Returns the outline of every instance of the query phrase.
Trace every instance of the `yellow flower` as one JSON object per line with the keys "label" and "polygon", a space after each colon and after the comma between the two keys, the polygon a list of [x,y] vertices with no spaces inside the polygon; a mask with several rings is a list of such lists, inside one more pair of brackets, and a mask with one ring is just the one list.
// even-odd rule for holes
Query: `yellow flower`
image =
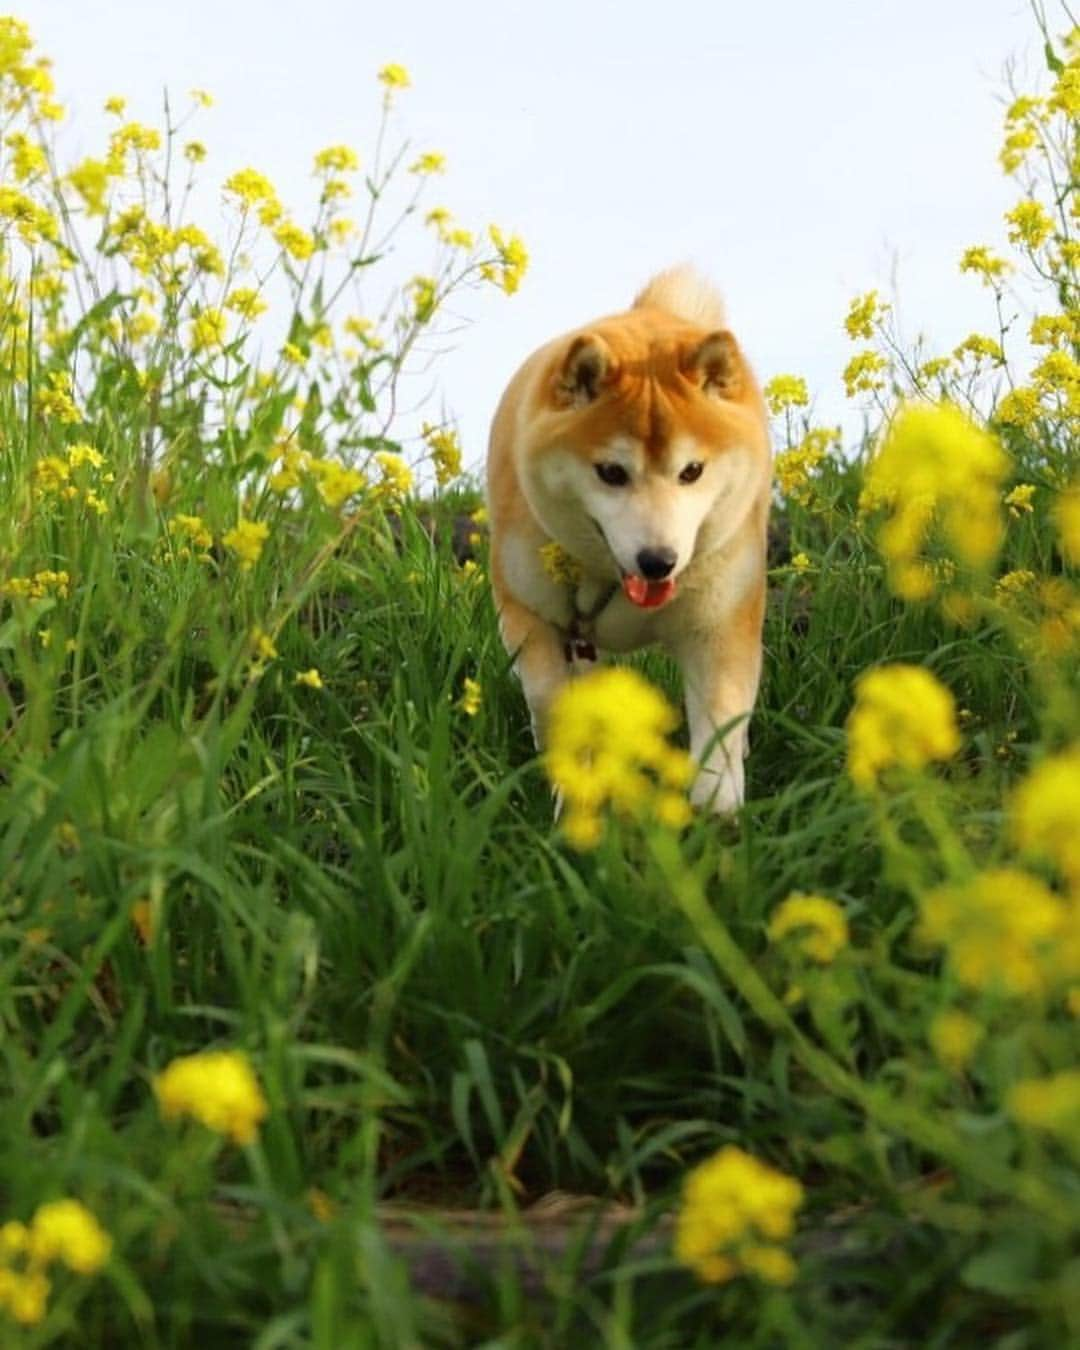
{"label": "yellow flower", "polygon": [[216,1132],[227,1135],[241,1145],[255,1141],[259,1125],[266,1116],[268,1108],[258,1081],[245,1054],[233,1051],[207,1051],[175,1059],[154,1080],[154,1090],[162,1115],[166,1120],[188,1115]]}
{"label": "yellow flower", "polygon": [[245,319],[252,320],[266,311],[267,306],[256,289],[248,287],[238,287],[230,291],[225,301],[225,307],[232,310]]}
{"label": "yellow flower", "polygon": [[635,671],[623,667],[602,668],[564,685],[553,700],[549,715],[548,748],[544,758],[546,774],[566,804],[568,830],[564,830],[571,842],[599,838],[598,815],[608,803],[618,814],[658,818],[661,802],[664,819],[672,820],[674,805],[665,795],[684,791],[694,772],[690,756],[670,745],[666,738],[677,722],[676,715],[662,694]]}
{"label": "yellow flower", "polygon": [[408,71],[402,64],[390,63],[381,68],[377,78],[390,90],[397,88],[408,88],[411,84],[411,79]]}
{"label": "yellow flower", "polygon": [[460,474],[462,465],[462,453],[457,434],[452,428],[440,428],[424,422],[422,426],[422,434],[430,450],[438,486],[445,486]]}
{"label": "yellow flower", "polygon": [[1033,200],[1024,200],[1004,215],[1011,228],[1008,233],[1010,242],[1023,245],[1030,250],[1035,250],[1043,244],[1053,231],[1053,221],[1040,202]]}
{"label": "yellow flower", "polygon": [[203,142],[193,140],[186,143],[183,147],[183,154],[186,159],[193,164],[200,163],[206,159],[207,155],[207,149]]}
{"label": "yellow flower", "polygon": [[976,364],[984,359],[999,365],[1003,364],[1005,359],[1003,350],[997,341],[984,335],[973,333],[967,337],[954,349],[953,356],[957,363],[962,362],[965,356],[971,356]]}
{"label": "yellow flower", "polygon": [[409,284],[415,319],[420,323],[427,323],[433,315],[439,302],[438,287],[437,281],[429,276],[417,275]]}
{"label": "yellow flower", "polygon": [[1008,807],[1010,833],[1017,846],[1026,852],[1050,861],[1072,880],[1080,881],[1080,743],[1064,751],[1050,756],[1037,765],[1012,793]]}
{"label": "yellow flower", "polygon": [[798,573],[804,573],[810,569],[812,565],[810,557],[804,552],[798,552],[791,558],[791,565],[794,571]]}
{"label": "yellow flower", "polygon": [[880,529],[879,545],[888,562],[894,584],[904,565],[916,563],[936,519],[957,556],[971,566],[984,567],[992,560],[1001,540],[1000,485],[1009,468],[1009,459],[996,439],[951,405],[913,403],[900,408],[866,473],[862,504],[871,507],[887,505],[891,516]]}
{"label": "yellow flower", "polygon": [[349,172],[357,170],[360,162],[356,152],[348,146],[339,144],[327,147],[316,154],[314,159],[315,171],[319,173],[338,173]]}
{"label": "yellow flower", "polygon": [[0,221],[7,220],[14,224],[22,241],[29,245],[57,240],[59,234],[59,226],[52,214],[43,206],[21,191],[0,185]]}
{"label": "yellow flower", "polygon": [[184,539],[197,549],[203,552],[207,551],[212,546],[213,540],[212,534],[200,517],[191,515],[178,514],[169,522],[169,532]]}
{"label": "yellow flower", "polygon": [[875,327],[890,309],[888,304],[880,301],[876,290],[872,290],[852,300],[843,325],[849,337],[854,340],[871,338]]}
{"label": "yellow flower", "polygon": [[43,493],[58,492],[70,480],[70,464],[58,456],[50,455],[41,458],[34,464],[32,472],[35,489]]}
{"label": "yellow flower", "polygon": [[458,706],[463,713],[470,717],[475,717],[482,706],[482,691],[480,683],[466,676],[463,683],[463,691]]}
{"label": "yellow flower", "polygon": [[816,895],[792,894],[772,914],[767,930],[768,940],[778,943],[793,933],[797,935],[796,946],[803,955],[820,964],[830,964],[849,941],[848,925],[843,910],[835,901]]}
{"label": "yellow flower", "polygon": [[1040,415],[1042,411],[1039,392],[1028,386],[1018,386],[1006,394],[998,403],[994,412],[994,417],[997,422],[1022,428],[1029,428]]}
{"label": "yellow flower", "polygon": [[311,257],[316,247],[314,237],[293,222],[285,221],[273,228],[273,237],[286,253],[296,260],[305,261]]}
{"label": "yellow flower", "polygon": [[581,582],[583,575],[583,566],[555,541],[550,541],[539,548],[539,555],[544,571],[554,582],[576,586]]}
{"label": "yellow flower", "polygon": [[515,293],[519,288],[521,279],[528,267],[529,255],[521,238],[515,234],[507,239],[497,225],[491,224],[488,229],[489,237],[496,249],[498,258],[496,263],[486,263],[481,266],[481,275],[486,279],[500,286],[507,295]]}
{"label": "yellow flower", "polygon": [[264,545],[269,533],[269,527],[264,523],[241,519],[236,526],[222,537],[223,545],[237,554],[243,571],[250,570],[260,558]]}
{"label": "yellow flower", "polygon": [[840,441],[840,428],[809,428],[799,444],[779,454],[774,461],[774,474],[777,485],[782,495],[800,503],[807,504],[812,500],[813,490],[811,475],[827,458],[832,447]]}
{"label": "yellow flower", "polygon": [[1063,903],[1043,882],[1015,868],[997,868],[981,872],[966,883],[938,887],[921,898],[918,937],[922,942],[943,948],[957,980],[964,987],[979,991],[997,988],[1008,994],[1021,997],[1041,994],[1057,977],[1061,961],[1057,947],[1067,924],[1067,912]]}
{"label": "yellow flower", "polygon": [[266,663],[278,657],[278,652],[271,637],[262,628],[258,626],[252,630],[251,641],[253,647],[259,660]]}
{"label": "yellow flower", "polygon": [[1000,602],[1007,604],[1013,602],[1020,596],[1029,591],[1036,581],[1036,574],[1032,571],[1025,569],[1017,569],[1002,575],[995,584],[995,595]]}
{"label": "yellow flower", "polygon": [[401,499],[411,490],[413,479],[411,470],[399,454],[381,450],[373,456],[383,472],[383,480],[378,486],[379,494],[393,500]]}
{"label": "yellow flower", "polygon": [[444,154],[436,152],[425,152],[410,167],[409,173],[424,175],[430,175],[444,172],[446,163]]}
{"label": "yellow flower", "polygon": [[1018,484],[1006,494],[1003,500],[1011,515],[1018,517],[1025,513],[1029,514],[1033,512],[1032,500],[1036,489],[1034,484]]}
{"label": "yellow flower", "polygon": [[97,1272],[108,1259],[111,1249],[111,1240],[91,1213],[78,1200],[61,1199],[41,1205],[35,1213],[29,1230],[29,1251],[33,1259],[46,1264],[58,1259],[76,1273],[87,1275]]}
{"label": "yellow flower", "polygon": [[1017,1082],[1009,1091],[1006,1102],[1010,1114],[1021,1124],[1049,1132],[1080,1138],[1080,1070],[1069,1069],[1042,1079],[1030,1079]]}
{"label": "yellow flower", "polygon": [[212,106],[214,101],[212,95],[206,90],[199,88],[195,88],[190,91],[190,95],[194,103],[203,108],[208,108]]}
{"label": "yellow flower", "polygon": [[1075,565],[1080,565],[1080,480],[1061,492],[1055,505],[1054,516],[1057,525],[1063,553],[1067,561]]}
{"label": "yellow flower", "polygon": [[205,309],[198,313],[191,323],[190,330],[191,350],[197,354],[212,348],[222,347],[227,335],[227,321],[225,315],[218,309]]}
{"label": "yellow flower", "polygon": [[810,401],[805,379],[787,374],[782,374],[774,377],[765,384],[762,393],[771,412],[776,416],[793,407],[806,407]]}
{"label": "yellow flower", "polygon": [[111,115],[122,116],[126,110],[127,100],[123,97],[114,95],[109,97],[105,102],[103,106],[104,110]]}
{"label": "yellow flower", "polygon": [[0,1268],[0,1307],[6,1307],[13,1320],[24,1326],[33,1326],[40,1322],[45,1316],[50,1285],[48,1278],[42,1271],[30,1268],[18,1273]]}
{"label": "yellow flower", "polygon": [[787,1250],[779,1245],[793,1234],[795,1213],[803,1203],[803,1189],[800,1183],[730,1144],[688,1174],[675,1229],[674,1250],[678,1260],[692,1269],[703,1282],[723,1283],[742,1273],[753,1273],[773,1284],[790,1284],[796,1273],[794,1262]]}
{"label": "yellow flower", "polygon": [[895,765],[910,771],[918,771],[931,761],[948,759],[961,748],[952,693],[925,668],[899,663],[865,671],[856,681],[854,706],[847,722],[848,770],[853,782],[862,789],[874,789],[881,774]]}
{"label": "yellow flower", "polygon": [[995,284],[1009,269],[1009,263],[996,255],[986,246],[972,246],[965,250],[961,258],[960,272],[971,272],[981,277],[985,284]]}
{"label": "yellow flower", "polygon": [[316,481],[319,493],[324,502],[332,508],[337,509],[364,487],[366,481],[363,472],[348,467],[337,461],[310,457],[305,466]]}
{"label": "yellow flower", "polygon": [[884,388],[885,381],[879,377],[888,367],[888,361],[873,349],[866,349],[855,354],[846,365],[842,374],[847,397],[852,398],[861,393],[874,393]]}
{"label": "yellow flower", "polygon": [[306,671],[297,673],[295,677],[295,683],[314,689],[322,689],[324,686],[320,673],[317,668],[312,667]]}
{"label": "yellow flower", "polygon": [[985,1028],[971,1016],[959,1010],[949,1009],[937,1015],[930,1024],[928,1036],[931,1047],[939,1061],[952,1072],[959,1073],[966,1068],[985,1033]]}
{"label": "yellow flower", "polygon": [[64,424],[73,424],[82,420],[82,415],[73,399],[71,378],[66,371],[51,371],[46,378],[45,384],[36,391],[35,404],[39,413],[46,418],[52,418]]}

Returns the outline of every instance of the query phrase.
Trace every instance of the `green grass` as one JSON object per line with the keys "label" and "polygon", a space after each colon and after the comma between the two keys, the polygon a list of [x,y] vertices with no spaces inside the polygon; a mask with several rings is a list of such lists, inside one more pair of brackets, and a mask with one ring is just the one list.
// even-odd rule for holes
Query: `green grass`
{"label": "green grass", "polygon": [[[86,583],[31,623],[11,617],[2,656],[9,717],[2,753],[3,1047],[0,1171],[8,1212],[26,1215],[45,1195],[77,1194],[113,1233],[118,1253],[107,1274],[70,1292],[82,1344],[321,1346],[443,1344],[686,1346],[795,1343],[907,1344],[932,1319],[937,1344],[964,1344],[1027,1321],[956,1278],[980,1239],[911,1214],[935,1159],[822,1087],[722,976],[636,831],[613,824],[597,854],[579,857],[560,844],[483,579],[462,575],[442,530],[434,542],[407,508],[396,532],[374,516],[303,586],[303,543],[279,529],[251,577],[212,564],[154,564],[119,522],[76,544]],[[793,889],[825,892],[845,904],[861,951],[892,943],[909,925],[912,903],[884,859],[872,807],[845,780],[843,723],[855,674],[882,660],[928,661],[970,710],[965,831],[991,836],[1000,826],[999,791],[1038,734],[1037,702],[1024,667],[997,632],[956,630],[892,600],[850,528],[804,514],[799,542],[821,560],[809,580],[778,568],[768,609],[766,679],[754,725],[748,806],[736,823],[698,818],[683,838],[682,856],[744,952],[776,981],[762,934],[769,911]],[[805,1179],[810,1234],[849,1209],[840,1240],[807,1243],[801,1281],[791,1294],[699,1289],[667,1259],[618,1264],[591,1281],[551,1272],[551,1311],[495,1270],[477,1306],[458,1316],[412,1295],[373,1218],[377,1201],[517,1208],[557,1190],[637,1202],[651,1221],[672,1205],[687,1167],[728,1140]],[[258,1148],[244,1152],[159,1120],[149,1081],[170,1059],[218,1043],[249,1052],[271,1106]],[[868,956],[852,968],[858,1004],[818,1014],[824,1039],[863,1081],[906,1092],[912,1020],[903,971],[879,985]],[[250,626],[290,592],[297,603],[276,637],[279,655],[254,683],[226,673]],[[465,675],[480,678],[485,696],[475,719],[455,707]],[[304,1199],[317,1186],[335,1202],[334,1218],[316,1222]],[[994,1147],[994,1121],[970,1115],[971,1147]],[[38,526],[51,561],[66,561],[63,529]],[[154,937],[144,946],[131,915],[148,898]],[[294,671],[319,668],[323,690],[295,685]],[[671,673],[653,656],[647,668],[666,684]]]}

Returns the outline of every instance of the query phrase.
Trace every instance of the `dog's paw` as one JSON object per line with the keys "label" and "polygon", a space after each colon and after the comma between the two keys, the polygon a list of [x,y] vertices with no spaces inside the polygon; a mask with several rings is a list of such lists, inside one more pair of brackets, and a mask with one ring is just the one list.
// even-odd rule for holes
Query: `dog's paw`
{"label": "dog's paw", "polygon": [[744,787],[741,774],[703,769],[698,774],[691,789],[690,798],[694,806],[724,816],[732,815],[742,806],[744,798]]}

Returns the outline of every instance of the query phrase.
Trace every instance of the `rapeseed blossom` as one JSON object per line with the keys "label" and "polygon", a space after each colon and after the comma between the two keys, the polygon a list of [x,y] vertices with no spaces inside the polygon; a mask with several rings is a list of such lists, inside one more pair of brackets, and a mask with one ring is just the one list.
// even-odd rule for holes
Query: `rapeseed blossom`
{"label": "rapeseed blossom", "polygon": [[238,555],[242,570],[250,570],[258,561],[269,533],[269,526],[263,522],[241,519],[236,526],[222,536],[222,544]]}
{"label": "rapeseed blossom", "polygon": [[478,713],[482,705],[482,688],[479,682],[469,677],[465,677],[461,696],[457,706],[466,716],[475,717]]}
{"label": "rapeseed blossom", "polygon": [[100,1270],[109,1259],[113,1241],[87,1208],[74,1199],[62,1198],[41,1204],[28,1224],[12,1219],[0,1225],[0,1308],[20,1325],[31,1326],[43,1321],[52,1287],[49,1270],[59,1262],[78,1275],[89,1276]]}
{"label": "rapeseed blossom", "polygon": [[552,785],[564,800],[566,812],[562,831],[573,846],[585,850],[600,841],[600,813],[608,806],[623,816],[651,817],[676,829],[689,821],[690,809],[684,793],[694,772],[689,754],[670,745],[666,738],[678,720],[664,696],[635,671],[620,666],[596,670],[564,685],[553,701],[550,710],[545,768]]}
{"label": "rapeseed blossom", "polygon": [[805,1198],[800,1183],[730,1144],[690,1172],[684,1183],[682,1203],[676,1219],[674,1249],[676,1257],[706,1283],[725,1283],[741,1273],[756,1275],[768,1283],[790,1285],[796,1274],[795,1262],[783,1244],[794,1232],[794,1216]]}
{"label": "rapeseed blossom", "polygon": [[1012,996],[1027,997],[1043,994],[1060,978],[1063,954],[1070,965],[1076,954],[1075,946],[1058,949],[1070,918],[1064,902],[1040,880],[1016,868],[1002,867],[982,871],[964,883],[943,885],[925,894],[920,902],[919,940],[928,945],[944,949],[948,965],[961,986],[978,991],[997,989]]}
{"label": "rapeseed blossom", "polygon": [[575,586],[579,585],[584,575],[582,564],[572,557],[561,545],[552,539],[538,549],[542,566],[547,576],[557,583]]}
{"label": "rapeseed blossom", "polygon": [[924,598],[933,588],[933,578],[923,556],[934,525],[939,524],[946,541],[959,560],[973,567],[986,567],[995,555],[1002,536],[1000,485],[1008,471],[1010,461],[996,439],[951,405],[911,404],[901,407],[867,470],[861,504],[866,510],[885,506],[890,514],[879,530],[878,543],[887,561],[892,585],[906,599]]}
{"label": "rapeseed blossom", "polygon": [[305,671],[297,673],[295,677],[295,684],[302,685],[316,690],[324,688],[324,684],[320,674],[317,668],[313,667]]}
{"label": "rapeseed blossom", "polygon": [[246,1056],[237,1051],[206,1051],[175,1059],[154,1080],[153,1088],[164,1119],[189,1116],[218,1133],[226,1135],[239,1144],[250,1144],[255,1140],[259,1125],[266,1116],[268,1108],[259,1083]]}
{"label": "rapeseed blossom", "polygon": [[829,965],[850,940],[845,912],[835,901],[821,896],[796,893],[790,896],[777,907],[769,921],[767,935],[771,942],[780,943],[790,936],[793,945],[802,955],[819,964]]}
{"label": "rapeseed blossom", "polygon": [[1080,1070],[1068,1069],[1043,1078],[1021,1080],[1010,1088],[1006,1102],[1008,1111],[1016,1121],[1028,1127],[1068,1137],[1075,1141],[1080,1141]]}
{"label": "rapeseed blossom", "polygon": [[809,402],[809,395],[805,379],[787,374],[782,374],[774,377],[767,382],[762,390],[763,396],[771,412],[776,415],[795,407],[806,407]]}
{"label": "rapeseed blossom", "polygon": [[936,1016],[930,1024],[928,1038],[931,1047],[939,1061],[952,1072],[960,1073],[967,1067],[975,1051],[985,1035],[985,1027],[969,1014],[957,1009],[947,1009]]}
{"label": "rapeseed blossom", "polygon": [[1014,791],[1009,802],[1008,815],[1011,836],[1021,850],[1051,862],[1068,878],[1080,884],[1080,743],[1045,759],[1035,767]]}
{"label": "rapeseed blossom", "polygon": [[863,672],[856,681],[854,706],[847,722],[848,770],[853,782],[863,790],[876,787],[882,774],[895,767],[915,772],[935,760],[947,760],[960,749],[953,695],[928,670],[913,665],[897,663]]}

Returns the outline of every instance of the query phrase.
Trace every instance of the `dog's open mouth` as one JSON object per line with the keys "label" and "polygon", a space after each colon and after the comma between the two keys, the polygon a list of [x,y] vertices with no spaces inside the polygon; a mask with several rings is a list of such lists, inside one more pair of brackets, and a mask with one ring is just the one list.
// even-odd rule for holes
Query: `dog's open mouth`
{"label": "dog's open mouth", "polygon": [[645,609],[657,608],[665,604],[674,596],[677,586],[676,580],[670,577],[659,580],[649,580],[633,573],[624,573],[622,579],[623,592],[634,605]]}

